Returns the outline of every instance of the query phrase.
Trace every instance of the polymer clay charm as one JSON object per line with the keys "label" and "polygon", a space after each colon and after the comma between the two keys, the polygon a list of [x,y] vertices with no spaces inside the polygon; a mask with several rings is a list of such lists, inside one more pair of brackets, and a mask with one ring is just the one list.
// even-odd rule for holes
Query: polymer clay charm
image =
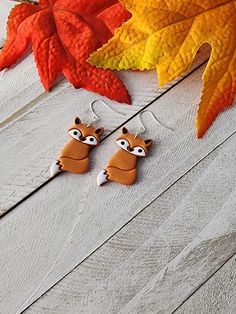
{"label": "polymer clay charm", "polygon": [[67,171],[78,174],[86,173],[89,169],[89,153],[91,148],[99,145],[101,136],[103,135],[104,129],[100,128],[96,129],[92,127],[81,122],[80,118],[76,117],[74,125],[68,130],[68,132],[72,139],[69,141],[61,151],[59,156],[57,160],[52,164],[50,169],[50,173],[52,177],[62,171]]}
{"label": "polymer clay charm", "polygon": [[137,162],[139,157],[146,157],[147,153],[153,142],[153,140],[149,139],[145,140],[138,136],[128,132],[127,128],[124,127],[122,130],[122,135],[116,140],[116,144],[121,148],[113,156],[108,163],[105,169],[100,172],[97,178],[97,182],[99,186],[109,181],[113,181],[125,185],[130,185],[134,184],[137,178]]}

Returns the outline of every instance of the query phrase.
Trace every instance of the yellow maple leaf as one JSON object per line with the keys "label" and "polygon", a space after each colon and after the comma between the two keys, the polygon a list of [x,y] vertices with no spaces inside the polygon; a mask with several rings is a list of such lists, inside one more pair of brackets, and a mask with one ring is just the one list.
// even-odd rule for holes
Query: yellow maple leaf
{"label": "yellow maple leaf", "polygon": [[127,9],[132,13],[132,18],[118,29],[112,39],[89,58],[89,62],[99,67],[114,69],[134,69],[138,70],[157,69],[160,85],[163,85],[181,75],[188,69],[200,47],[205,43],[209,43],[212,48],[210,59],[203,75],[204,87],[196,121],[197,136],[201,138],[219,113],[232,104],[236,90],[236,0],[122,0]]}

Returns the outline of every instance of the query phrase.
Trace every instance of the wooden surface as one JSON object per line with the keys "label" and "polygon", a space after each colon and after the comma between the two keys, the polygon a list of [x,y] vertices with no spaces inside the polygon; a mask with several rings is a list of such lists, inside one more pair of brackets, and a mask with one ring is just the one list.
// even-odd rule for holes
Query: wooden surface
{"label": "wooden surface", "polygon": [[215,275],[211,278],[191,297],[176,311],[176,314],[202,313],[217,314],[221,314],[225,313],[230,314],[234,314],[236,311],[236,256],[234,255]]}
{"label": "wooden surface", "polygon": [[[231,313],[235,308],[236,301],[231,291],[234,279],[230,280],[232,272],[229,268],[236,252],[236,165],[236,110],[235,105],[221,115],[203,140],[197,140],[194,133],[194,120],[202,85],[201,76],[209,53],[203,48],[188,73],[163,89],[158,88],[155,72],[119,72],[130,92],[133,100],[133,106],[122,106],[84,90],[75,90],[63,79],[49,94],[43,90],[31,54],[11,69],[0,74],[0,157],[3,163],[0,178],[1,189],[0,194],[0,268],[0,314],[20,313],[26,309],[26,313],[172,313],[175,309],[179,313],[208,313],[210,301],[220,313]],[[155,138],[155,144],[148,158],[140,162],[138,183],[130,187],[111,184],[97,188],[96,177],[116,148],[114,142],[124,124],[133,132],[139,127],[137,113],[145,108],[151,109],[162,122],[174,128],[174,133],[157,125],[147,115],[143,116],[148,133],[144,136]],[[96,98],[103,99],[115,109],[123,112],[125,116],[109,111],[101,103],[95,108],[106,131],[106,137],[100,147],[91,152],[91,171],[84,175],[62,174],[49,181],[49,167],[68,138],[66,131],[77,114],[86,121],[90,118],[89,103]],[[5,19],[12,3],[3,0],[0,5],[1,24]],[[222,295],[219,291],[220,280],[227,278]],[[0,28],[0,39],[6,35]]]}
{"label": "wooden surface", "polygon": [[[236,153],[231,151],[236,142],[236,134],[215,151],[165,192],[86,260],[79,265],[47,293],[27,310],[26,314],[41,313],[105,313],[158,313],[171,313],[222,265],[226,259],[230,258],[235,251],[236,231],[236,190],[232,189],[229,182],[235,186],[236,180],[236,173],[232,174],[231,169],[235,161]],[[228,164],[223,160],[227,154]],[[212,290],[213,295],[220,292]]]}
{"label": "wooden surface", "polygon": [[11,1],[3,0],[0,4],[0,42],[3,42],[5,40],[6,36],[6,27],[7,19],[9,12],[11,9],[11,8],[15,6],[15,2]]}

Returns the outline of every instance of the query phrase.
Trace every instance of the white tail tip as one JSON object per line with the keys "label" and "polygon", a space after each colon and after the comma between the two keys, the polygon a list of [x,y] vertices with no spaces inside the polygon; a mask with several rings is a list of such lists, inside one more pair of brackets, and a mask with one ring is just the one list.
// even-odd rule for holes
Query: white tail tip
{"label": "white tail tip", "polygon": [[53,177],[57,174],[62,171],[60,168],[60,164],[59,166],[58,161],[54,161],[50,168],[50,173],[51,177]]}
{"label": "white tail tip", "polygon": [[107,170],[103,170],[98,174],[97,178],[97,182],[98,186],[100,186],[105,183],[108,182],[106,171]]}

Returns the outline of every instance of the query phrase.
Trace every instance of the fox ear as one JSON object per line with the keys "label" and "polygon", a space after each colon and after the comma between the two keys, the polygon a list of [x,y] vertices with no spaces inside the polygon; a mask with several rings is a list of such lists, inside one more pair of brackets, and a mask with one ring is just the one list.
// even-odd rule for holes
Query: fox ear
{"label": "fox ear", "polygon": [[102,136],[104,132],[104,128],[99,128],[95,130],[95,132],[98,136]]}
{"label": "fox ear", "polygon": [[149,140],[145,140],[144,142],[146,146],[146,147],[150,147],[152,145],[153,141],[152,139],[147,139]]}
{"label": "fox ear", "polygon": [[75,124],[81,124],[81,121],[79,117],[76,117],[75,120]]}
{"label": "fox ear", "polygon": [[122,128],[122,133],[124,134],[128,134],[129,133],[127,128],[125,127]]}

